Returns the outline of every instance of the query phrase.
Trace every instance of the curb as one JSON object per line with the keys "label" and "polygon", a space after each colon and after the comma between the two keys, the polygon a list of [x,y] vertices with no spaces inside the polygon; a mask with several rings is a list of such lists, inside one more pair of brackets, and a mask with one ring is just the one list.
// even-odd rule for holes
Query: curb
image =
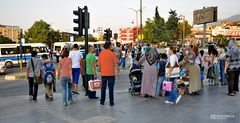
{"label": "curb", "polygon": [[7,75],[3,78],[6,80],[10,80],[10,81],[24,79],[25,77],[25,75]]}

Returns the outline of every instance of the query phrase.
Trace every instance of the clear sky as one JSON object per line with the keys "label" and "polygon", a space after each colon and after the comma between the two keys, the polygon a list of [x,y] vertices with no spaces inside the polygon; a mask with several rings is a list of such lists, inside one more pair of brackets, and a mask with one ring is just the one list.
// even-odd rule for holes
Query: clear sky
{"label": "clear sky", "polygon": [[[74,32],[73,31],[72,27],[76,25],[73,22],[74,15],[73,14],[73,10],[77,9],[78,6],[82,7],[87,4],[90,14],[90,24],[91,28],[88,32],[92,33],[92,30],[99,27],[106,28],[112,28],[115,33],[119,28],[124,27],[132,27],[133,25],[131,22],[136,20],[136,13],[128,8],[139,9],[140,4],[139,3],[140,0],[0,0],[0,24],[5,25],[10,25],[19,26],[25,30],[31,27],[34,22],[41,19],[51,24],[53,28],[62,31]],[[218,15],[219,19],[228,17],[235,14],[240,14],[239,4],[240,6],[240,0],[143,0],[143,7],[145,7],[143,10],[143,23],[148,18],[154,17],[155,7],[158,6],[160,15],[166,19],[168,18],[168,11],[171,9],[176,10],[179,16],[181,14],[186,16],[186,19],[192,23],[193,14],[193,10],[203,8],[203,6],[218,6]]]}

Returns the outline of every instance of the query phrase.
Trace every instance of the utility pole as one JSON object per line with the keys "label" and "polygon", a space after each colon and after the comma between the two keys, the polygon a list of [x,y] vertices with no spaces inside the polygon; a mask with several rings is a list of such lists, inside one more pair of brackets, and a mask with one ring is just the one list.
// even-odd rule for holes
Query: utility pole
{"label": "utility pole", "polygon": [[140,0],[140,40],[142,40],[142,25],[143,27],[142,22],[142,0]]}

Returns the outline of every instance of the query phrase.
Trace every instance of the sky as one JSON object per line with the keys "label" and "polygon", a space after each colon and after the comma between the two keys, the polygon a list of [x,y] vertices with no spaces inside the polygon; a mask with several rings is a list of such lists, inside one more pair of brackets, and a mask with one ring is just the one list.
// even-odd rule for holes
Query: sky
{"label": "sky", "polygon": [[[73,20],[76,16],[73,15],[73,10],[76,10],[79,5],[82,8],[87,5],[90,13],[90,28],[89,33],[93,33],[93,29],[97,29],[98,27],[107,28],[111,28],[115,32],[119,31],[120,28],[131,27],[137,24],[131,24],[136,21],[136,13],[128,8],[139,10],[140,6],[140,0],[0,0],[0,24],[5,25],[9,25],[18,26],[24,30],[24,31],[31,27],[35,21],[42,19],[48,23],[56,30],[64,31],[69,32],[73,32],[73,27],[77,25],[73,23]],[[144,9],[143,10],[143,25],[147,18],[153,18],[155,11],[155,7],[158,6],[160,16],[164,17],[166,21],[170,13],[168,13],[170,9],[176,10],[178,15],[184,15],[187,20],[192,24],[193,16],[193,11],[204,7],[214,6],[218,6],[218,19],[226,18],[236,14],[240,14],[239,4],[240,6],[240,0],[142,0]]]}

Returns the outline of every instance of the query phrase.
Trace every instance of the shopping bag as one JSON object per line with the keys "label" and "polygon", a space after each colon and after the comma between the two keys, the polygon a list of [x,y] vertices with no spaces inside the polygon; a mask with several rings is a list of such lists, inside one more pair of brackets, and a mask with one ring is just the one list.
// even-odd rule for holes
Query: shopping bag
{"label": "shopping bag", "polygon": [[164,91],[171,92],[173,87],[173,83],[168,81],[163,81],[162,90]]}
{"label": "shopping bag", "polygon": [[88,81],[88,89],[91,91],[96,91],[97,89],[101,89],[102,85],[102,81],[98,79],[94,80],[92,80]]}
{"label": "shopping bag", "polygon": [[211,61],[211,57],[209,55],[205,55],[207,56],[204,56],[204,62],[210,62]]}

